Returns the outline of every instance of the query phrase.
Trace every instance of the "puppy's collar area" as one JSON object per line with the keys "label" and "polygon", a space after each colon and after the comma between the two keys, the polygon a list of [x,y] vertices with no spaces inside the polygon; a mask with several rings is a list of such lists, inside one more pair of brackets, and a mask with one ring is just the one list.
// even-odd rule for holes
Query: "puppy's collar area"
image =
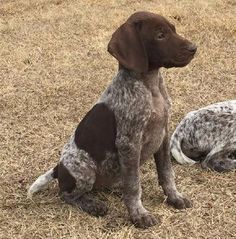
{"label": "puppy's collar area", "polygon": [[152,76],[158,77],[160,73],[159,69],[154,69],[156,70],[149,71],[146,73],[141,73],[121,67],[120,66],[118,74],[121,75],[122,75],[122,77],[132,78],[137,80],[144,81],[148,79],[152,78]]}

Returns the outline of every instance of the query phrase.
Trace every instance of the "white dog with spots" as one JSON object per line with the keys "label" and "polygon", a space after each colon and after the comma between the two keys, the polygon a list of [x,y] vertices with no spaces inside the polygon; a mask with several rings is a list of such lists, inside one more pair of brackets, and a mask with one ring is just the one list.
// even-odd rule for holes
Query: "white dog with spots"
{"label": "white dog with spots", "polygon": [[179,164],[194,164],[200,161],[203,168],[208,168],[220,172],[232,170],[236,168],[236,100],[227,101],[213,104],[195,111],[189,112],[183,119],[177,127],[172,135],[170,144],[172,156],[173,156]]}

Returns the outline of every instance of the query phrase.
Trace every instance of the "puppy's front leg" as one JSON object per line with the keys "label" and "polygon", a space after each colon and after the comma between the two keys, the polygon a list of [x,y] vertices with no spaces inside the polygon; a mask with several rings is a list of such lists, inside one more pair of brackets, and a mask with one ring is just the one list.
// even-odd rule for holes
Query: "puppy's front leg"
{"label": "puppy's front leg", "polygon": [[142,228],[146,228],[154,225],[157,223],[155,218],[143,207],[141,199],[141,189],[139,172],[140,156],[141,149],[140,142],[138,141],[131,140],[127,137],[122,137],[122,138],[117,145],[118,147],[119,160],[121,165],[121,169],[123,186],[123,198],[124,202],[127,207],[132,222],[138,227]]}
{"label": "puppy's front leg", "polygon": [[166,129],[166,136],[163,141],[161,146],[158,151],[154,155],[156,165],[158,174],[159,184],[162,186],[164,193],[167,197],[167,203],[173,206],[178,209],[188,208],[191,207],[191,202],[186,198],[181,195],[176,188],[174,177],[174,173],[172,167],[172,166],[170,158],[168,133]]}

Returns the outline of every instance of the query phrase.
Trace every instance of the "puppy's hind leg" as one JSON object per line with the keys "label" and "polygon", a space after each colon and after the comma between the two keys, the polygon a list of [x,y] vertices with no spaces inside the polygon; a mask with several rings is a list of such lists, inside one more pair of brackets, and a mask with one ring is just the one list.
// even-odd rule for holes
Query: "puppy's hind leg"
{"label": "puppy's hind leg", "polygon": [[58,167],[58,178],[60,190],[60,195],[61,199],[67,203],[72,205],[77,206],[82,210],[94,216],[102,216],[106,215],[108,210],[105,204],[100,201],[95,199],[90,192],[93,188],[96,178],[96,166],[92,159],[88,155],[88,154],[83,151],[80,154],[78,158],[74,160],[69,161],[65,160],[61,161]]}
{"label": "puppy's hind leg", "polygon": [[78,207],[85,212],[86,212],[91,215],[98,217],[100,216],[104,216],[107,214],[108,210],[107,206],[103,202],[92,197],[92,195],[88,193],[85,193],[80,196],[76,191],[76,193],[72,193],[62,192],[61,197],[61,199],[65,201],[67,203]]}

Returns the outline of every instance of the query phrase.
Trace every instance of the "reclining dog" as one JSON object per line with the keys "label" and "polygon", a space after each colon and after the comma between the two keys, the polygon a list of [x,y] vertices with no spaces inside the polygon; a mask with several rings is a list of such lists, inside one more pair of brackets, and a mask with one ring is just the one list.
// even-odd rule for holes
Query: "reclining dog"
{"label": "reclining dog", "polygon": [[193,164],[197,162],[201,162],[201,164],[204,169],[208,168],[220,172],[230,171],[236,168],[236,100],[227,101],[213,104],[195,111],[189,112],[180,123],[175,130],[171,138],[171,152],[174,158],[181,164]]}

